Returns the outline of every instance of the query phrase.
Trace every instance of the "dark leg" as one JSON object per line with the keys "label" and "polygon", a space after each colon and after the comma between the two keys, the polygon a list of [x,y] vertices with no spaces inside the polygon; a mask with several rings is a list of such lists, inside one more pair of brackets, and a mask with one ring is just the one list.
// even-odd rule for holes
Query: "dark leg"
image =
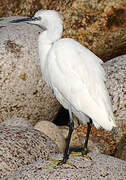
{"label": "dark leg", "polygon": [[68,137],[65,149],[64,153],[63,160],[62,160],[57,164],[62,164],[66,163],[66,162],[69,158],[69,146],[72,134],[72,133],[74,129],[74,121],[73,120],[71,108],[69,108],[69,115],[70,121],[69,130]]}
{"label": "dark leg", "polygon": [[92,120],[90,118],[90,122],[87,123],[88,126],[87,129],[86,137],[84,145],[82,152],[82,155],[87,155],[87,149],[89,136],[91,129],[92,124]]}

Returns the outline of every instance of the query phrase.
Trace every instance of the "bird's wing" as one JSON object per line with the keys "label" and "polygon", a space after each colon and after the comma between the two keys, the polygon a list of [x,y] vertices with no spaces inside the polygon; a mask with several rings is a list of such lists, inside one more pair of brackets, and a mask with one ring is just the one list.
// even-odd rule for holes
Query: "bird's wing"
{"label": "bird's wing", "polygon": [[113,116],[112,109],[107,90],[105,84],[105,73],[101,65],[103,62],[96,56],[90,51],[84,47],[74,40],[68,39],[62,39],[53,46],[51,54],[48,59],[49,59],[48,63],[49,65],[48,70],[50,75],[51,83],[52,87],[57,89],[70,103],[76,110],[84,113],[90,117],[98,124],[107,129],[111,128],[114,124],[113,120]]}

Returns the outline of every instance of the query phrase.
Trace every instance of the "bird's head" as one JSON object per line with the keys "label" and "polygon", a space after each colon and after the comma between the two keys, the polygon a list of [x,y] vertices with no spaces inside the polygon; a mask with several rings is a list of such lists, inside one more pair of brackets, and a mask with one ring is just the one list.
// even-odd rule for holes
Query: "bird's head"
{"label": "bird's head", "polygon": [[40,26],[41,27],[45,30],[57,24],[63,25],[62,24],[62,20],[60,15],[57,11],[51,10],[41,10],[37,11],[33,17],[29,17],[13,20],[10,22],[13,23],[27,22],[31,24],[35,24]]}

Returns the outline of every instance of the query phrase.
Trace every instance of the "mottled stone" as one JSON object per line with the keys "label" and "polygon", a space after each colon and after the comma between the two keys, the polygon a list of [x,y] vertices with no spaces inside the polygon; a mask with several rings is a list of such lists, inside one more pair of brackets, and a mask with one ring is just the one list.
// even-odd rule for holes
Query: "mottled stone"
{"label": "mottled stone", "polygon": [[114,155],[116,155],[114,156],[123,160],[126,160],[126,134],[124,134],[119,142],[116,147],[116,150]]}
{"label": "mottled stone", "polygon": [[12,25],[9,21],[15,18],[9,17],[11,18],[4,18],[4,20],[0,22],[0,26],[5,26],[0,29],[0,122],[6,119],[15,118],[20,117],[29,120],[33,125],[39,120],[48,120],[53,121],[58,111],[60,106],[55,97],[52,91],[42,79],[42,76],[40,68],[40,63],[38,55],[38,51],[37,42],[38,36],[41,30],[39,27],[25,23],[13,24]]}
{"label": "mottled stone", "polygon": [[48,156],[52,153],[56,153],[59,152],[58,149],[57,145],[47,136],[43,133],[39,131],[32,128],[28,128],[15,126],[0,126],[0,176],[1,178],[6,179],[16,170],[20,167],[26,165],[30,164],[39,159],[44,158]]}
{"label": "mottled stone", "polygon": [[[69,162],[74,163],[72,164],[76,166],[76,168],[66,164],[59,166],[55,168],[42,169],[42,167],[50,165],[56,163],[54,162],[49,161],[45,160],[42,160],[38,161],[33,164],[20,168],[20,170],[16,172],[10,177],[9,176],[8,180],[21,180],[25,179],[34,180],[46,180],[44,179],[53,180],[68,180],[99,180],[97,179],[102,180],[104,179],[109,180],[122,180],[126,179],[126,161],[120,160],[119,159],[101,154],[89,153],[89,156],[93,159],[91,160],[87,160],[86,158],[80,157],[70,157]],[[53,158],[57,159],[61,159],[63,155],[59,155],[57,156],[53,156]]]}
{"label": "mottled stone", "polygon": [[126,55],[122,56],[120,56],[113,59],[107,62],[103,65],[107,75],[107,80],[106,84],[112,101],[113,109],[114,114],[117,126],[117,128],[114,128],[112,132],[113,133],[113,137],[116,141],[117,143],[122,137],[124,133],[125,135],[126,125]]}
{"label": "mottled stone", "polygon": [[13,119],[8,119],[4,121],[1,123],[0,122],[0,127],[1,125],[8,126],[14,126],[27,127],[31,127],[32,128],[33,127],[30,122],[22,118],[11,118]]}
{"label": "mottled stone", "polygon": [[65,140],[65,139],[60,130],[55,124],[49,121],[41,121],[37,123],[34,127],[36,129],[43,132],[44,133],[49,137],[58,145],[59,149],[60,152],[64,152],[66,143]]}

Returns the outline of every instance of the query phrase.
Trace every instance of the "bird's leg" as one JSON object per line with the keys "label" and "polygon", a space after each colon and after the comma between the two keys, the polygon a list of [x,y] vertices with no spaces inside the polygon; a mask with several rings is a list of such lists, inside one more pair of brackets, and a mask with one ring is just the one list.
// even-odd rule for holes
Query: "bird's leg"
{"label": "bird's leg", "polygon": [[74,130],[74,123],[72,115],[71,107],[69,107],[69,117],[70,121],[69,130],[67,141],[64,153],[63,158],[62,160],[56,160],[51,158],[47,158],[47,160],[53,161],[58,163],[47,166],[42,167],[41,169],[46,169],[56,167],[57,165],[61,165],[66,163],[67,164],[74,168],[76,168],[76,166],[72,163],[67,161],[69,158],[69,146],[73,130]]}
{"label": "bird's leg", "polygon": [[88,125],[87,130],[86,136],[83,148],[81,151],[82,152],[73,152],[69,155],[74,156],[83,156],[87,158],[88,160],[92,160],[91,159],[87,154],[87,149],[89,137],[91,129],[92,124],[92,120],[90,118],[90,121],[86,124]]}
{"label": "bird's leg", "polygon": [[87,130],[86,137],[84,145],[82,152],[83,157],[84,156],[87,155],[87,150],[89,137],[91,129],[92,124],[92,120],[90,119],[91,120],[87,123],[88,127],[87,125]]}
{"label": "bird's leg", "polygon": [[74,129],[74,123],[72,114],[71,107],[69,107],[69,118],[70,122],[69,127],[69,131],[66,145],[63,158],[58,164],[62,164],[66,163],[66,162],[69,158],[69,147],[72,134],[72,133]]}

